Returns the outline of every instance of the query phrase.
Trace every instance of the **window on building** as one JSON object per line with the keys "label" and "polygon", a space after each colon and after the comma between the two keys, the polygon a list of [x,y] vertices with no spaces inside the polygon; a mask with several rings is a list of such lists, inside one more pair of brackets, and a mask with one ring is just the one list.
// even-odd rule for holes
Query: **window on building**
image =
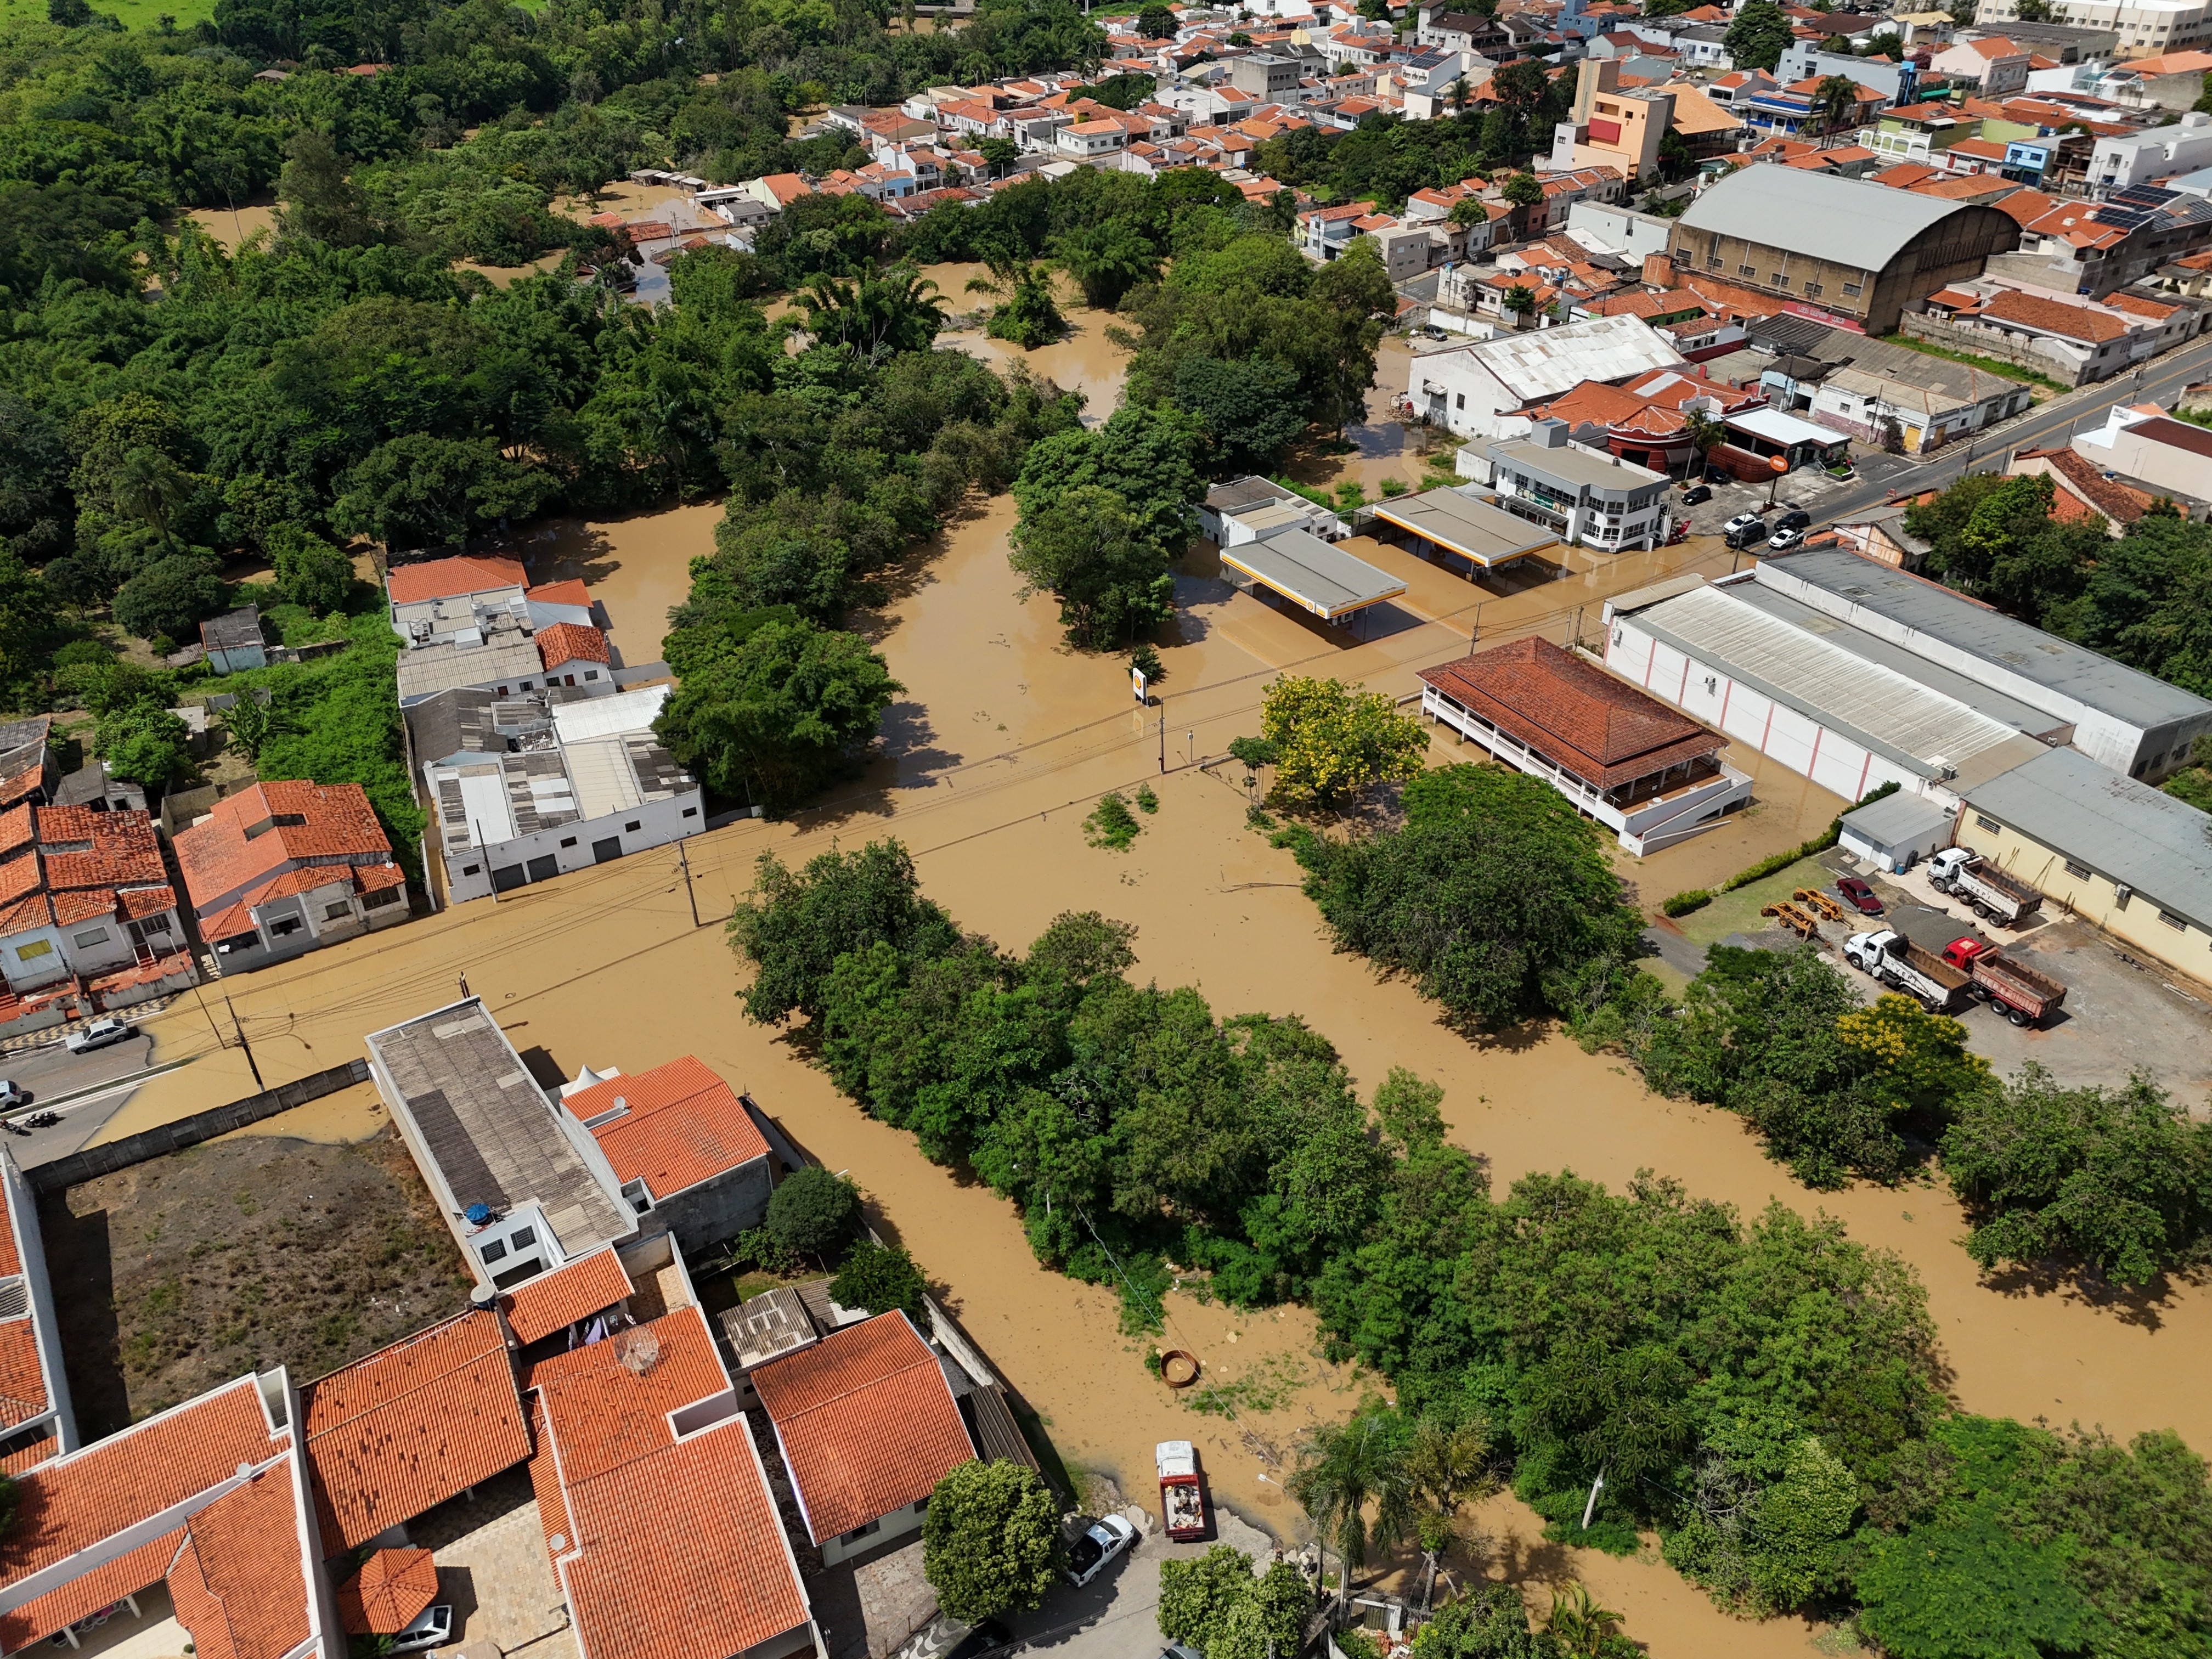
{"label": "window on building", "polygon": [[2179,931],[2185,931],[2187,927],[2186,919],[2160,908],[2157,913],[2159,920],[2163,923]]}
{"label": "window on building", "polygon": [[365,895],[362,902],[364,910],[378,908],[399,902],[402,896],[402,890],[397,887],[389,887]]}
{"label": "window on building", "polygon": [[625,833],[636,833],[641,829],[641,821],[627,821],[623,826]]}
{"label": "window on building", "polygon": [[1787,289],[1791,284],[1788,273],[1778,271],[1771,273],[1771,280],[1773,286]]}
{"label": "window on building", "polygon": [[1802,292],[1808,296],[1816,296],[1823,292],[1823,285],[1820,283],[1808,281],[1802,285]]}
{"label": "window on building", "polygon": [[465,876],[474,876],[479,874],[481,871],[481,865],[471,864],[463,866],[461,873]]}
{"label": "window on building", "polygon": [[1847,297],[1857,297],[1863,293],[1863,283],[1846,283],[1842,285],[1842,294]]}
{"label": "window on building", "polygon": [[1977,814],[1976,822],[1979,828],[1988,832],[1996,833],[2001,831],[2001,825],[1996,821],[1984,815]]}
{"label": "window on building", "polygon": [[15,953],[20,962],[29,962],[52,953],[54,948],[52,941],[41,939],[15,948]]}
{"label": "window on building", "polygon": [[353,913],[350,904],[343,901],[339,901],[331,903],[326,907],[325,920],[333,921],[349,917]]}
{"label": "window on building", "polygon": [[286,937],[299,931],[303,924],[301,917],[290,916],[274,922],[268,930],[271,937],[279,938]]}
{"label": "window on building", "polygon": [[880,1521],[871,1521],[841,1535],[839,1541],[843,1544],[854,1544],[875,1534],[880,1529]]}
{"label": "window on building", "polygon": [[698,816],[698,809],[695,807],[687,807],[683,810],[681,816],[686,818],[693,817]]}
{"label": "window on building", "polygon": [[2075,879],[2087,879],[2090,876],[2091,872],[2088,867],[2073,860],[2064,860],[2063,866],[2066,874]]}
{"label": "window on building", "polygon": [[1756,276],[1756,266],[1750,264],[1742,264],[1738,265],[1737,269],[1740,275],[1747,276]]}
{"label": "window on building", "polygon": [[577,845],[577,837],[571,836],[562,839],[558,845],[562,848],[572,848]]}
{"label": "window on building", "polygon": [[1464,393],[1455,394],[1455,408],[1463,410],[1466,405]]}
{"label": "window on building", "polygon": [[73,944],[79,948],[89,948],[106,942],[110,936],[106,928],[95,928],[73,935]]}

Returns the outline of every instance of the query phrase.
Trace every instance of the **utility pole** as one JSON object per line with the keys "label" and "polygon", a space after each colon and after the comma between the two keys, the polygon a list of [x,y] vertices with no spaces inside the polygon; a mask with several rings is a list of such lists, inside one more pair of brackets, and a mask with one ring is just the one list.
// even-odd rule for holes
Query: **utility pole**
{"label": "utility pole", "polygon": [[241,1048],[245,1051],[258,1091],[266,1092],[266,1088],[251,1050],[250,1044],[246,1038],[231,999],[226,994],[225,1000],[227,1008],[230,1012]]}
{"label": "utility pole", "polygon": [[688,863],[688,854],[683,841],[678,839],[679,859],[695,928],[702,925],[699,917],[692,880]]}
{"label": "utility pole", "polygon": [[222,1037],[219,1027],[212,1018],[211,1011],[207,1010],[198,987],[195,987],[195,1000],[210,1022],[211,1031],[217,1038],[219,1049],[227,1048],[228,1042]]}
{"label": "utility pole", "polygon": [[1164,775],[1166,769],[1165,763],[1164,735],[1165,726],[1163,698],[1158,729],[1159,748],[1159,757],[1158,765],[1160,773]]}
{"label": "utility pole", "polygon": [[[484,840],[480,821],[472,817],[471,822],[476,843],[478,847],[487,871],[491,871],[492,867],[489,848]],[[499,901],[499,892],[495,872],[490,877],[491,896],[495,907]]]}
{"label": "utility pole", "polygon": [[471,993],[465,972],[464,969],[459,975],[459,985],[461,1000],[470,1000]]}

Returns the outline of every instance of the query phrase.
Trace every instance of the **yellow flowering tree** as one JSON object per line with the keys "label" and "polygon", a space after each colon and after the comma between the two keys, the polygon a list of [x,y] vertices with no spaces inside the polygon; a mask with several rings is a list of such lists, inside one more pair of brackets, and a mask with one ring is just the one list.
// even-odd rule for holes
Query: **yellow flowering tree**
{"label": "yellow flowering tree", "polygon": [[1428,738],[1417,718],[1398,714],[1390,697],[1332,679],[1285,676],[1263,692],[1261,733],[1277,747],[1277,792],[1284,796],[1331,805],[1378,782],[1409,780],[1419,775]]}
{"label": "yellow flowering tree", "polygon": [[1872,1063],[1871,1079],[1885,1105],[1895,1110],[1941,1107],[1984,1085],[1990,1073],[1987,1060],[1965,1050],[1965,1027],[1956,1019],[1925,1012],[1914,999],[1893,993],[1882,994],[1873,1006],[1842,1014],[1836,1022],[1836,1037],[1846,1049],[1856,1051]]}

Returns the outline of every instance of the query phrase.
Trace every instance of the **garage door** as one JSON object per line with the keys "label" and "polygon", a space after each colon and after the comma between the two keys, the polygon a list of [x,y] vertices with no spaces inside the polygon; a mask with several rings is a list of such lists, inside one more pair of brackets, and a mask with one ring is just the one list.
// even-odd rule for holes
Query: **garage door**
{"label": "garage door", "polygon": [[558,860],[556,855],[549,854],[530,859],[527,866],[530,881],[536,882],[550,879],[559,872]]}
{"label": "garage door", "polygon": [[618,836],[595,841],[592,845],[595,862],[603,863],[619,858],[623,854],[620,840]]}
{"label": "garage door", "polygon": [[522,866],[495,866],[492,872],[492,880],[495,890],[501,892],[514,890],[526,884],[527,878]]}

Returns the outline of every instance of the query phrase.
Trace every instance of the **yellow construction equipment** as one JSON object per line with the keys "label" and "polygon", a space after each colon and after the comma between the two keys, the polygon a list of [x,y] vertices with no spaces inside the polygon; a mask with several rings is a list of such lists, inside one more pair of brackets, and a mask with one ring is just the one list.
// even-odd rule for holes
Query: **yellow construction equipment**
{"label": "yellow construction equipment", "polygon": [[1810,939],[1817,937],[1819,924],[1814,917],[1791,902],[1778,902],[1761,908],[1760,915],[1775,919],[1802,938]]}
{"label": "yellow construction equipment", "polygon": [[1809,909],[1827,921],[1838,921],[1844,920],[1843,907],[1835,898],[1818,890],[1799,888],[1793,894],[1794,900],[1800,905]]}

